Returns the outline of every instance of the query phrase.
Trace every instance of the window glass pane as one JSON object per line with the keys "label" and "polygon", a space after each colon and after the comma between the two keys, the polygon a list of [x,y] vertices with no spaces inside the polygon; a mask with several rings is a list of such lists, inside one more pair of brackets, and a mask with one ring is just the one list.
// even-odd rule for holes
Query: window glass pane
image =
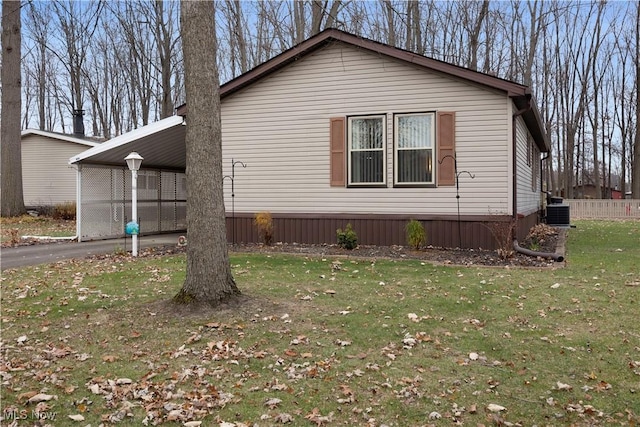
{"label": "window glass pane", "polygon": [[397,183],[419,183],[432,182],[433,178],[432,159],[432,150],[399,150],[397,156],[398,163],[397,168]]}
{"label": "window glass pane", "polygon": [[385,182],[384,163],[385,130],[384,129],[384,116],[354,117],[349,119],[349,155],[350,183],[355,184],[380,184]]}
{"label": "window glass pane", "polygon": [[404,114],[395,116],[395,171],[396,175],[395,182],[399,184],[428,184],[434,182],[434,166],[433,161],[434,137],[434,113],[421,113],[419,114]]}
{"label": "window glass pane", "polygon": [[433,115],[429,115],[417,115],[397,116],[397,135],[398,139],[397,144],[398,148],[432,148],[432,125]]}
{"label": "window glass pane", "polygon": [[351,151],[351,183],[380,183],[384,182],[383,167],[383,151],[379,150],[374,151]]}
{"label": "window glass pane", "polygon": [[382,118],[355,118],[350,121],[351,131],[351,149],[356,150],[361,150],[382,149],[383,145],[383,125]]}

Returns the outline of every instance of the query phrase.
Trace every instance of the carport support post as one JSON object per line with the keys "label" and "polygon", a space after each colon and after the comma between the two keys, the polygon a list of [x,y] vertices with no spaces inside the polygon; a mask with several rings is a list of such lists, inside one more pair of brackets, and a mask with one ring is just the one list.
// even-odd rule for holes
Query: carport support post
{"label": "carport support post", "polygon": [[[132,174],[132,221],[137,221],[138,216],[137,213],[137,173],[140,168],[143,158],[136,152],[131,152],[125,159],[130,170]],[[137,257],[138,255],[138,237],[137,232],[132,234],[132,256]]]}

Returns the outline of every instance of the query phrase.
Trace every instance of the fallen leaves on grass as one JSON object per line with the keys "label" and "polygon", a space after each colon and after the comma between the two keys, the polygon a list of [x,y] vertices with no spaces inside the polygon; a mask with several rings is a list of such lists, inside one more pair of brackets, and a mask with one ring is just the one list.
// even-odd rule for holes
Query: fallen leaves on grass
{"label": "fallen leaves on grass", "polygon": [[491,403],[487,405],[486,409],[490,412],[499,412],[506,411],[506,408],[503,406],[497,404]]}
{"label": "fallen leaves on grass", "polygon": [[[578,295],[564,306],[560,299],[568,285],[554,288],[543,282],[545,305],[536,305],[526,282],[509,278],[508,288],[482,271],[481,287],[473,288],[478,280],[473,269],[440,274],[418,266],[423,275],[416,285],[394,273],[365,276],[374,269],[361,263],[359,276],[373,297],[347,299],[353,295],[340,279],[358,272],[348,265],[335,264],[335,291],[320,283],[310,262],[306,269],[315,273],[289,288],[288,301],[281,310],[215,314],[176,326],[167,321],[162,310],[132,304],[135,316],[113,303],[136,299],[137,293],[106,291],[92,281],[92,273],[72,274],[54,284],[64,290],[42,303],[10,311],[4,324],[14,327],[0,368],[3,384],[15,390],[35,390],[21,397],[22,404],[38,394],[59,395],[61,399],[31,403],[69,408],[69,421],[96,424],[131,423],[155,425],[167,422],[185,426],[214,425],[233,427],[257,424],[366,425],[396,424],[399,418],[393,407],[405,408],[414,425],[440,419],[458,425],[475,424],[516,425],[523,405],[509,392],[524,383],[522,401],[539,399],[539,412],[548,420],[588,424],[594,417],[606,417],[599,399],[628,392],[615,376],[589,365],[582,377],[559,373],[534,361],[544,358],[532,346],[567,357],[582,356],[582,343],[574,337],[582,331],[549,329],[546,322],[556,322],[558,315],[602,313],[588,307],[589,296]],[[145,296],[166,293],[166,288],[153,287],[168,280],[170,271],[157,267],[142,269]],[[630,345],[621,366],[632,379],[640,375],[640,363]],[[40,290],[32,282],[8,293],[21,303],[34,297]],[[443,295],[458,306],[444,312],[437,301]],[[113,337],[90,335],[103,328],[119,330]],[[98,301],[98,309],[80,313],[77,307]],[[564,389],[554,379],[570,378],[575,388]],[[81,381],[70,381],[69,368],[83,372]],[[243,278],[251,278],[257,267],[243,265]],[[73,334],[81,335],[95,347],[85,348]],[[457,282],[452,288],[443,279],[448,274]],[[505,317],[498,304],[514,308]],[[414,305],[410,300],[425,298],[428,304]],[[19,324],[22,319],[36,319],[32,326]],[[136,316],[153,317],[153,322],[138,321]],[[251,404],[257,413],[241,411]],[[122,271],[119,258],[112,271]],[[614,385],[593,376],[587,373],[594,372]],[[83,392],[94,400],[79,400]],[[119,319],[123,312],[134,319]],[[597,324],[598,315],[589,317]],[[625,335],[630,342],[635,335]]]}
{"label": "fallen leaves on grass", "polygon": [[112,422],[118,422],[129,416],[133,407],[140,406],[144,408],[145,416],[141,423],[145,425],[156,425],[161,422],[170,421],[187,422],[200,419],[215,412],[218,408],[222,407],[233,399],[233,394],[223,392],[207,379],[216,377],[209,369],[201,368],[190,373],[199,379],[198,383],[199,387],[186,391],[181,390],[177,385],[185,379],[185,374],[176,372],[170,379],[155,381],[144,379],[137,382],[127,378],[113,379],[93,378],[85,385],[93,394],[102,396],[105,401],[106,407],[115,411],[103,416],[103,421]]}
{"label": "fallen leaves on grass", "polygon": [[322,415],[316,406],[310,413],[305,416],[305,418],[318,426],[328,425],[327,424],[333,421],[334,413],[332,412],[326,415]]}
{"label": "fallen leaves on grass", "polygon": [[27,402],[32,404],[34,403],[38,403],[46,401],[49,401],[53,399],[57,399],[58,398],[56,395],[52,395],[43,393],[37,393],[28,399]]}

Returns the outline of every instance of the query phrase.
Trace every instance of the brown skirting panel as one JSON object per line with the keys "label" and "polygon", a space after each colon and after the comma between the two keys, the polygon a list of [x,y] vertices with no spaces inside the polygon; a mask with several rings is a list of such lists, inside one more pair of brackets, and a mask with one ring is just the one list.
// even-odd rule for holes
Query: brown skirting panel
{"label": "brown skirting panel", "polygon": [[530,229],[534,226],[541,222],[542,217],[541,212],[536,212],[527,216],[518,216],[517,225],[517,238],[519,242],[522,242],[526,237]]}
{"label": "brown skirting panel", "polygon": [[[336,243],[336,231],[350,223],[357,234],[359,244],[374,245],[407,245],[405,226],[411,218],[423,222],[427,235],[427,244],[439,247],[451,247],[496,249],[498,246],[488,223],[500,224],[499,227],[509,227],[511,216],[463,216],[459,222],[456,216],[427,216],[340,214],[272,214],[274,227],[273,242],[327,244]],[[236,213],[234,217],[227,215],[227,232],[229,243],[257,243],[261,241],[256,227],[253,222],[253,214]],[[517,220],[517,235],[519,240],[523,240],[530,228],[538,222],[538,213]]]}

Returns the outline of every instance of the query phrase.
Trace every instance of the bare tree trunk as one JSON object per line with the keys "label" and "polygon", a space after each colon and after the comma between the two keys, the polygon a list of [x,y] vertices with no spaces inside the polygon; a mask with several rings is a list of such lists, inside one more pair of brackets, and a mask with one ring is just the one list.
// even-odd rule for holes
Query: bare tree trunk
{"label": "bare tree trunk", "polygon": [[538,39],[540,34],[542,24],[542,13],[543,5],[540,5],[540,9],[538,12],[538,1],[536,0],[533,3],[529,2],[528,4],[530,16],[530,24],[528,49],[528,53],[523,71],[523,81],[525,85],[531,86],[532,84],[533,65],[537,50]]}
{"label": "bare tree trunk", "polygon": [[602,103],[603,113],[601,117],[602,137],[602,144],[603,174],[603,181],[606,191],[605,197],[609,199],[613,198],[612,190],[614,187],[611,174],[612,164],[612,119],[609,112],[609,107],[604,100],[611,99],[610,86],[611,82],[608,80],[602,99]]}
{"label": "bare tree trunk", "polygon": [[2,5],[2,68],[0,77],[2,86],[0,145],[1,167],[1,217],[19,216],[25,213],[22,177],[20,119],[21,115],[21,73],[20,69],[21,55],[21,2],[3,0]]}
{"label": "bare tree trunk", "polygon": [[238,52],[240,56],[240,72],[243,74],[249,70],[248,59],[249,54],[248,53],[249,48],[242,29],[244,26],[243,21],[242,6],[240,1],[234,0],[235,8],[234,24],[236,28],[235,30],[237,39]]}
{"label": "bare tree trunk", "polygon": [[623,111],[620,115],[622,116],[620,120],[621,124],[621,177],[620,184],[623,197],[625,197],[627,185],[627,177],[626,179],[627,171],[627,159],[626,155],[627,147],[626,143],[627,141],[627,132],[628,134],[626,123],[624,116],[624,101],[622,101],[620,108]]}
{"label": "bare tree trunk", "polygon": [[336,24],[338,20],[337,19],[338,14],[342,5],[342,0],[334,0],[329,11],[327,13],[325,22],[324,27],[325,29],[329,28],[333,28]]}
{"label": "bare tree trunk", "polygon": [[405,39],[405,49],[420,54],[424,54],[424,46],[422,42],[422,38],[421,7],[417,0],[409,0],[406,4],[406,19],[405,30],[406,34]]}
{"label": "bare tree trunk", "polygon": [[385,7],[385,14],[387,31],[386,38],[386,43],[392,46],[396,46],[395,16],[397,12],[395,11],[394,6],[390,0],[382,0]]}
{"label": "bare tree trunk", "polygon": [[[590,113],[591,109],[588,109],[588,115],[590,119],[592,131],[593,168],[593,179],[595,187],[595,199],[602,199],[602,190],[600,168],[600,161],[598,151],[598,137],[599,125],[598,121],[599,109],[599,92],[598,88],[594,87],[593,104],[593,114]],[[595,81],[595,72],[593,75]]]}
{"label": "bare tree trunk", "polygon": [[21,83],[24,83],[25,89],[22,93],[23,98],[21,111],[22,115],[20,127],[25,129],[30,127],[31,106],[33,98],[33,90],[34,84],[32,81],[32,75],[26,71],[23,76]]}
{"label": "bare tree trunk", "polygon": [[38,126],[41,131],[47,129],[46,120],[47,92],[48,77],[47,44],[49,35],[49,18],[42,13],[43,5],[39,5],[42,7],[36,8],[33,3],[29,3],[29,19],[27,27],[31,24],[31,35],[35,42],[34,51],[36,57],[34,61],[35,69],[33,73],[35,78],[35,83],[37,90]]}
{"label": "bare tree trunk", "polygon": [[[473,28],[469,29],[469,43],[470,57],[468,67],[473,70],[478,70],[478,54],[480,34],[484,20],[488,14],[489,6],[489,0],[483,0],[482,6],[473,24]],[[466,14],[464,17],[470,19]],[[467,5],[471,5],[471,3],[467,3]],[[470,25],[470,21],[466,23]],[[467,9],[467,14],[470,12]]]}
{"label": "bare tree trunk", "polygon": [[66,56],[66,61],[62,60],[62,55],[57,55],[68,70],[71,90],[70,98],[72,110],[83,109],[84,99],[84,87],[82,83],[83,68],[87,57],[87,52],[90,45],[99,20],[103,4],[97,3],[89,6],[85,11],[81,11],[83,4],[72,1],[58,0],[52,3],[56,17],[60,24],[61,34]]}
{"label": "bare tree trunk", "polygon": [[[152,69],[155,61],[151,56],[153,52],[150,45],[152,44],[150,31],[154,31],[150,21],[139,21],[127,19],[128,17],[141,13],[149,20],[153,19],[153,11],[136,9],[134,3],[123,2],[125,13],[118,17],[128,48],[124,53],[127,57],[120,60],[132,68],[128,79],[132,98],[131,116],[134,126],[141,120],[143,126],[150,122],[150,114],[154,97],[152,86],[153,73]],[[150,4],[144,5],[148,7],[156,7]],[[118,51],[117,55],[122,54]]]}
{"label": "bare tree trunk", "polygon": [[[156,0],[155,5],[155,35],[160,62],[161,84],[162,93],[160,101],[161,111],[160,118],[165,118],[174,114],[174,105],[172,95],[172,86],[171,82],[172,72],[172,64],[173,52],[175,43],[171,39],[172,34],[169,29],[170,22],[165,22],[164,15],[165,15],[164,0]],[[172,17],[170,13],[169,19]]]}
{"label": "bare tree trunk", "polygon": [[633,151],[632,174],[632,197],[635,199],[640,199],[640,1],[636,5],[635,57],[636,73],[635,80],[636,100],[636,123],[634,147]]}
{"label": "bare tree trunk", "polygon": [[216,53],[215,26],[213,4],[209,2],[182,1],[180,15],[184,62],[186,95],[189,108],[186,133],[187,191],[187,227],[189,242],[187,253],[187,267],[186,278],[182,288],[174,298],[176,302],[184,304],[195,303],[206,303],[214,306],[240,293],[231,274],[227,246],[223,189],[220,102]]}
{"label": "bare tree trunk", "polygon": [[[565,164],[567,181],[565,185],[566,192],[565,197],[573,198],[574,177],[584,176],[584,169],[586,165],[584,149],[582,149],[582,160],[579,154],[574,159],[575,142],[585,122],[585,116],[588,106],[588,92],[590,76],[592,71],[592,62],[596,59],[592,57],[592,49],[585,49],[585,45],[590,36],[590,29],[587,25],[591,18],[595,5],[592,4],[585,15],[569,13],[563,15],[569,20],[561,22],[559,19],[557,26],[564,24],[568,27],[572,26],[577,31],[569,31],[564,34],[564,40],[557,39],[557,44],[564,43],[563,51],[559,47],[558,67],[563,77],[560,91],[564,93],[564,123],[567,134],[567,144],[566,153],[569,161]],[[584,137],[580,143],[584,144]],[[582,171],[577,170],[581,167]]]}
{"label": "bare tree trunk", "polygon": [[[245,29],[247,25],[243,10],[243,3],[237,0],[229,0],[217,4],[226,23],[223,42],[226,42],[227,51],[225,56],[228,58],[225,65],[228,67],[227,74],[232,78],[244,73],[249,70],[250,47],[247,38],[251,38],[250,34],[245,35]],[[223,68],[222,72],[226,71]]]}
{"label": "bare tree trunk", "polygon": [[312,18],[311,25],[311,35],[315,35],[321,31],[322,20],[324,13],[324,9],[326,5],[326,0],[312,0],[311,5],[312,14],[311,17]]}
{"label": "bare tree trunk", "polygon": [[619,84],[617,78],[614,78],[614,98],[619,99],[619,103],[613,103],[615,123],[620,130],[620,139],[621,143],[620,154],[620,165],[621,169],[620,176],[620,187],[624,198],[627,190],[627,140],[631,132],[630,120],[627,120],[629,110],[627,104],[627,99],[625,91],[627,80],[627,60],[629,53],[629,49],[624,48],[617,46],[619,55],[621,56],[620,67]]}
{"label": "bare tree trunk", "polygon": [[334,0],[331,5],[331,9],[327,10],[328,0],[313,0],[311,4],[312,14],[311,35],[314,35],[327,28],[333,27],[336,21],[337,15],[341,6],[341,0]]}
{"label": "bare tree trunk", "polygon": [[46,49],[43,43],[38,47],[40,52],[40,57],[41,61],[39,65],[37,85],[38,85],[38,101],[39,123],[39,130],[45,130],[46,122],[46,114],[45,110],[46,104],[46,95],[47,97],[46,86],[47,65],[46,56]]}
{"label": "bare tree trunk", "polygon": [[304,41],[305,35],[305,29],[306,23],[305,16],[304,3],[301,1],[293,1],[294,20],[293,24],[294,38],[295,45]]}
{"label": "bare tree trunk", "polygon": [[591,109],[587,109],[587,114],[589,117],[592,129],[593,169],[593,173],[595,189],[595,199],[603,199],[602,188],[602,182],[600,164],[602,160],[604,168],[604,153],[601,160],[598,153],[599,149],[598,144],[599,120],[599,100],[602,81],[604,74],[598,70],[600,49],[602,43],[601,32],[602,27],[601,22],[601,18],[604,7],[604,3],[598,3],[598,13],[595,22],[595,33],[592,37],[592,42],[589,51],[590,58],[593,58],[591,64],[591,77],[593,88],[593,93],[592,102],[594,110],[592,116],[590,113]]}

